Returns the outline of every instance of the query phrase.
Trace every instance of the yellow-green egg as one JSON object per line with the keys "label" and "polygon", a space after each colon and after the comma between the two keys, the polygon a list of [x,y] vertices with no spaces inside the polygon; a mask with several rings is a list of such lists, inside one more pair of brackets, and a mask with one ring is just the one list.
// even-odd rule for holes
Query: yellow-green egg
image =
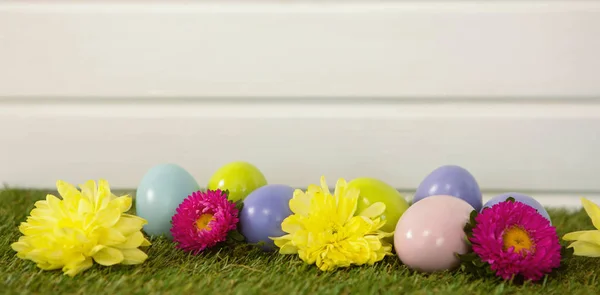
{"label": "yellow-green egg", "polygon": [[254,190],[267,184],[267,180],[261,171],[255,166],[247,162],[239,161],[235,161],[227,164],[221,167],[214,173],[210,179],[207,187],[211,190],[221,189],[222,190],[229,190],[229,200],[234,201],[242,200]]}
{"label": "yellow-green egg", "polygon": [[348,183],[348,189],[355,188],[360,191],[360,195],[356,212],[357,214],[374,203],[381,202],[387,205],[381,219],[386,220],[386,224],[382,228],[383,231],[390,232],[394,232],[397,222],[409,206],[408,202],[405,199],[400,193],[400,192],[388,184],[380,180],[366,177],[363,177],[354,179]]}

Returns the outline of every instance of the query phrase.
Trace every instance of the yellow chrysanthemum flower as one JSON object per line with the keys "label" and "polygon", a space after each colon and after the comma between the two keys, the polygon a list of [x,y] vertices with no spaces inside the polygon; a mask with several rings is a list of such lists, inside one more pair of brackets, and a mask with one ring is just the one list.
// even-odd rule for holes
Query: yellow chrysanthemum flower
{"label": "yellow chrysanthemum flower", "polygon": [[62,200],[51,194],[47,195],[46,200],[38,201],[26,221],[21,223],[19,229],[23,235],[19,240],[11,245],[19,258],[34,261],[39,268],[46,270],[60,269],[69,276],[73,276],[91,267],[94,261],[99,264],[107,266],[118,264],[138,264],[143,262],[147,259],[147,255],[137,247],[144,246],[149,246],[150,242],[142,235],[141,228],[148,222],[140,217],[123,213],[128,211],[132,204],[132,199],[128,195],[117,197],[111,193],[108,182],[104,180],[98,181],[98,186],[91,180],[80,186],[81,191],[77,190],[74,186],[63,181],[57,181],[57,188]]}
{"label": "yellow chrysanthemum flower", "polygon": [[319,269],[326,271],[333,270],[339,267],[347,267],[351,265],[373,264],[391,253],[392,246],[383,239],[393,235],[380,230],[384,223],[379,217],[385,210],[385,204],[378,201],[355,216],[359,195],[359,191],[355,189],[346,189],[346,181],[339,178],[333,196],[330,192],[323,176],[320,187],[316,185],[310,185],[306,192],[297,189],[289,203],[290,208],[293,213],[282,222],[282,230],[288,234],[281,237],[271,238],[279,248],[280,254],[298,254],[301,259],[309,264],[315,263]]}
{"label": "yellow chrysanthemum flower", "polygon": [[600,207],[589,200],[581,198],[582,205],[590,218],[596,230],[591,230],[572,232],[563,236],[563,240],[570,241],[575,241],[567,247],[575,249],[573,255],[581,256],[596,257],[600,257]]}

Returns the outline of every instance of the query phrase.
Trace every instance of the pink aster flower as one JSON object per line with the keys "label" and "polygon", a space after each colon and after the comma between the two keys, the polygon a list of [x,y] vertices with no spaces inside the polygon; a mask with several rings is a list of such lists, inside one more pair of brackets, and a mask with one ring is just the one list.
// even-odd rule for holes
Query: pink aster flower
{"label": "pink aster flower", "polygon": [[218,243],[226,240],[228,232],[236,229],[238,221],[238,210],[235,204],[227,199],[227,194],[220,190],[207,190],[206,192],[198,191],[189,196],[180,204],[172,218],[172,223],[171,232],[174,241],[180,249],[196,254],[205,249],[214,246]]}
{"label": "pink aster flower", "polygon": [[507,280],[520,275],[529,280],[536,281],[554,269],[560,266],[561,254],[561,248],[555,227],[551,226],[548,220],[539,214],[533,208],[522,203],[509,200],[485,209],[475,218],[476,225],[473,229],[471,240],[473,250],[484,262],[488,263],[497,276]]}

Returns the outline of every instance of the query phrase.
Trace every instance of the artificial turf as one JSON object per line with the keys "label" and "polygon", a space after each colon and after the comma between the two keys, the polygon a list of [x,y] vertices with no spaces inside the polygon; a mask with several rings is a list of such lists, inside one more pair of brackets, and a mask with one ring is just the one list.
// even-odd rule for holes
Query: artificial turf
{"label": "artificial turf", "polygon": [[[247,246],[240,246],[234,249],[211,250],[197,256],[189,255],[174,248],[173,243],[162,238],[151,239],[152,245],[146,249],[149,259],[141,265],[104,267],[97,265],[73,278],[63,275],[61,271],[41,271],[32,262],[18,259],[9,245],[19,238],[18,224],[29,214],[35,201],[44,198],[47,193],[42,191],[5,189],[0,191],[0,293],[5,294],[484,294],[488,295],[497,294],[600,294],[600,258],[573,257],[565,262],[565,269],[539,283],[528,283],[518,284],[474,277],[457,271],[432,274],[424,274],[412,271],[403,265],[396,256],[391,256],[373,266],[353,267],[326,273],[318,270],[314,265],[306,265],[296,256],[285,256],[274,253],[265,253]],[[594,228],[584,211],[574,212],[554,209],[549,212],[560,236],[569,231]]]}

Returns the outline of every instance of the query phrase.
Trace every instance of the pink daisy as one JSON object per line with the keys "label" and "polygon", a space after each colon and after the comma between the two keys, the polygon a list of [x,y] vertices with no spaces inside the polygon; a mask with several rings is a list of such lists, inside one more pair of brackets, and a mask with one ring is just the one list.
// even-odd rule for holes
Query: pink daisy
{"label": "pink daisy", "polygon": [[233,202],[229,201],[226,194],[220,190],[213,191],[208,189],[206,192],[198,191],[189,196],[180,204],[172,218],[172,226],[170,230],[177,248],[197,254],[204,249],[214,246],[218,243],[226,240],[228,232],[236,229],[238,221],[238,210]]}
{"label": "pink daisy", "polygon": [[551,226],[548,220],[541,215],[533,208],[522,203],[509,200],[485,209],[475,217],[476,224],[473,230],[471,240],[473,250],[483,261],[489,263],[492,270],[499,276],[506,280],[521,275],[526,279],[536,282],[553,269],[560,266],[561,254],[561,248],[555,227]]}

